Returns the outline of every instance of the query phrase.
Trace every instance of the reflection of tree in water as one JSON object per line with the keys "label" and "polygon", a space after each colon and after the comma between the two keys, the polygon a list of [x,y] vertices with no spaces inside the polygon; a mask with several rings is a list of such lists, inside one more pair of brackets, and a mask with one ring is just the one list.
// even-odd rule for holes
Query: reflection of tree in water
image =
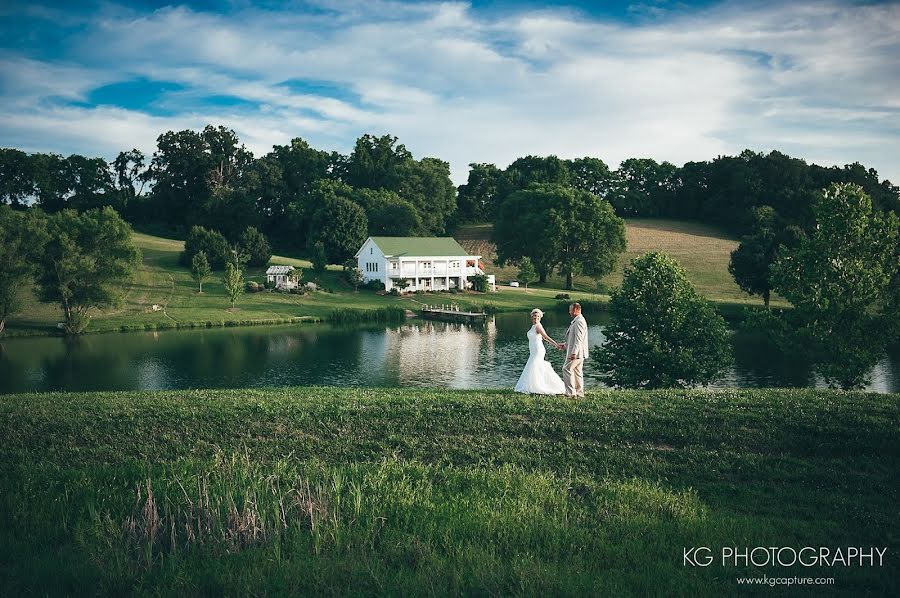
{"label": "reflection of tree in water", "polygon": [[724,380],[715,386],[725,385],[733,387],[738,380],[743,387],[806,387],[814,385],[816,378],[814,374],[812,361],[804,354],[785,354],[774,341],[758,335],[752,335],[738,332],[732,336],[734,357],[734,364]]}
{"label": "reflection of tree in water", "polygon": [[[481,326],[420,320],[387,327],[379,325],[333,327],[324,323],[292,326],[88,335],[76,338],[47,337],[3,340],[0,344],[0,393],[58,390],[88,390],[316,385],[422,387],[512,388],[528,357],[527,331],[531,324],[527,313],[498,314]],[[810,386],[818,383],[804,354],[781,355],[768,343],[735,334],[735,367],[715,387]],[[900,391],[900,356],[896,349],[876,366],[870,391]],[[561,338],[570,319],[566,313],[550,313],[543,320],[552,338]],[[592,314],[588,321],[592,348],[602,341],[602,319]],[[550,347],[546,357],[559,372],[564,355]],[[584,368],[589,387],[598,388],[589,359]]]}

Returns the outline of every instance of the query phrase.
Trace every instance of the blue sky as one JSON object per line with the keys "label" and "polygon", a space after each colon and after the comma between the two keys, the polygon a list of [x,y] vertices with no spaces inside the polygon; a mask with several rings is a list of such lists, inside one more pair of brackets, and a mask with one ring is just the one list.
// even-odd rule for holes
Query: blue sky
{"label": "blue sky", "polygon": [[111,157],[133,146],[152,154],[159,133],[213,124],[230,126],[257,156],[300,136],[318,148],[348,152],[361,133],[394,134],[417,156],[435,156],[450,161],[455,183],[464,183],[469,162],[491,162],[503,166],[522,155],[596,156],[615,167],[626,157],[650,157],[680,164],[744,150],[777,150],[825,165],[859,161],[900,184],[900,4],[829,0],[804,2],[513,2],[493,0],[466,2],[414,2],[382,0],[247,1],[169,4],[164,2],[7,2],[0,5],[0,147]]}

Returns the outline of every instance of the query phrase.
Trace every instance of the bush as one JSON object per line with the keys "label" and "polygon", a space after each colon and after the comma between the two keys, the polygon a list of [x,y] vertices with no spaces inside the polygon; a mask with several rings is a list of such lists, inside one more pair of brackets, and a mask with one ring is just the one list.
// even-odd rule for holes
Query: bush
{"label": "bush", "polygon": [[719,378],[731,361],[730,337],[724,320],[690,283],[683,268],[672,257],[653,251],[633,260],[630,267],[626,268],[622,286],[614,292],[610,306],[612,321],[605,331],[607,343],[600,348],[597,362],[601,371],[600,378],[607,384],[619,387],[644,388],[688,387],[697,384],[707,384]]}
{"label": "bush", "polygon": [[180,263],[187,267],[191,266],[193,258],[200,250],[206,254],[210,267],[214,270],[223,270],[227,262],[232,256],[231,246],[222,234],[199,226],[193,226],[185,242],[185,248],[180,257]]}
{"label": "bush", "polygon": [[481,292],[486,292],[488,288],[488,279],[487,275],[481,274],[478,274],[467,277],[470,283],[471,281],[473,290]]}
{"label": "bush", "polygon": [[362,287],[368,290],[376,291],[380,291],[385,290],[385,286],[383,282],[379,280],[371,280],[362,285]]}
{"label": "bush", "polygon": [[246,290],[251,293],[255,293],[260,291],[261,289],[260,285],[257,282],[253,281],[248,281],[246,284]]}
{"label": "bush", "polygon": [[355,310],[351,309],[335,310],[329,315],[328,320],[333,323],[342,324],[348,324],[364,322],[394,322],[406,320],[406,309],[399,307],[392,306],[377,309],[367,310]]}
{"label": "bush", "polygon": [[556,295],[555,294],[555,299],[560,300],[569,300],[571,296],[567,293],[561,293]]}
{"label": "bush", "polygon": [[386,294],[388,294],[392,296],[400,296],[401,293],[400,292],[396,287],[394,287]]}

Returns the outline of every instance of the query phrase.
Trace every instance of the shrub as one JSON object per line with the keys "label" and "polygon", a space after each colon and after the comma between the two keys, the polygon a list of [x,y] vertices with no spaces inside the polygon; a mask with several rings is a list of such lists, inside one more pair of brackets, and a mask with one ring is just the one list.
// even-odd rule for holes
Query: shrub
{"label": "shrub", "polygon": [[569,300],[571,296],[567,293],[561,293],[556,295],[555,294],[555,299],[560,300]]}
{"label": "shrub", "polygon": [[731,361],[730,339],[724,320],[690,283],[683,268],[672,257],[653,251],[633,260],[630,267],[626,268],[622,286],[613,293],[610,309],[612,321],[605,331],[607,343],[600,348],[597,360],[603,381],[612,386],[638,388],[688,387],[697,384],[708,384],[719,377]]}
{"label": "shrub", "polygon": [[247,291],[252,293],[259,292],[261,289],[260,285],[255,281],[248,281],[246,284],[246,289]]}
{"label": "shrub", "polygon": [[379,291],[385,290],[385,286],[383,282],[379,280],[371,280],[362,285],[362,287],[368,290]]}
{"label": "shrub", "polygon": [[218,232],[206,229],[200,226],[193,226],[185,242],[185,248],[180,257],[180,263],[185,266],[190,267],[194,257],[200,250],[206,254],[210,267],[214,270],[222,270],[232,255],[232,249],[225,237]]}

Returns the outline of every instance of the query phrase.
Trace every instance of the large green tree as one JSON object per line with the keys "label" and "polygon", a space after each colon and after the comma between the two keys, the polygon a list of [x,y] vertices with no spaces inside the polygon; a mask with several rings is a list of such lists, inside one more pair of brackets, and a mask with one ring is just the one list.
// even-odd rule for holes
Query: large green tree
{"label": "large green tree", "polygon": [[545,233],[551,218],[551,211],[557,198],[555,189],[537,186],[530,189],[517,191],[509,196],[500,204],[493,226],[492,239],[496,247],[497,256],[496,263],[501,267],[508,262],[517,262],[526,257],[530,258],[536,270],[541,283],[546,282],[547,277],[558,263],[558,249],[556,239],[548,237]]}
{"label": "large green tree", "polygon": [[471,163],[467,183],[459,186],[457,196],[458,218],[459,222],[488,222],[493,221],[503,186],[503,171],[493,164],[481,163]]}
{"label": "large green tree", "polygon": [[542,284],[554,267],[559,267],[560,273],[566,277],[566,287],[571,289],[574,275],[582,273],[601,278],[615,267],[617,255],[625,249],[625,232],[624,221],[615,215],[610,204],[589,192],[554,184],[538,184],[512,194],[502,204],[493,228],[493,239],[497,247],[498,264],[502,265],[508,261],[516,262],[527,256],[532,261]]}
{"label": "large green tree", "polygon": [[423,224],[417,209],[409,202],[401,198],[394,192],[382,189],[375,190],[367,189],[353,190],[352,196],[354,201],[363,207],[368,219],[368,234],[375,236],[416,236],[423,232]]}
{"label": "large green tree", "polygon": [[4,331],[7,319],[21,309],[23,288],[30,281],[47,239],[47,236],[42,214],[34,211],[23,212],[12,209],[8,206],[0,205],[0,334]]}
{"label": "large green tree", "polygon": [[770,269],[777,257],[780,248],[792,248],[797,246],[804,234],[803,230],[795,225],[787,225],[769,205],[753,209],[754,223],[751,234],[745,236],[737,248],[731,252],[728,269],[737,284],[748,294],[762,296],[765,307],[769,306],[771,292]]}
{"label": "large green tree", "polygon": [[643,388],[689,387],[698,384],[707,384],[719,378],[732,360],[728,331],[724,320],[690,283],[683,268],[672,258],[662,253],[652,252],[635,259],[625,271],[622,286],[613,292],[610,307],[611,322],[604,332],[606,343],[600,348],[597,362],[604,382],[616,387]]}
{"label": "large green tree", "polygon": [[580,274],[585,274],[595,278],[601,278],[613,271],[617,262],[617,256],[626,249],[625,222],[616,215],[610,203],[589,192],[557,186],[549,190],[556,195],[545,236],[552,240],[558,251],[559,272],[566,277],[566,289],[573,289],[573,276]]}
{"label": "large green tree", "polygon": [[322,202],[311,218],[309,238],[311,249],[317,243],[321,243],[324,250],[325,256],[329,263],[342,264],[356,253],[367,237],[367,223],[366,214],[360,206],[352,201],[336,194],[324,194]]}
{"label": "large green tree", "polygon": [[39,297],[42,301],[59,303],[64,315],[66,332],[72,334],[82,333],[89,324],[91,310],[119,304],[122,294],[122,285],[132,276],[140,261],[140,253],[133,243],[131,227],[109,206],[80,213],[68,209],[48,217],[47,222],[48,241],[44,248],[36,275]]}
{"label": "large green tree", "polygon": [[816,226],[811,235],[801,241],[796,249],[786,252],[772,267],[773,288],[792,303],[805,331],[815,342],[816,368],[829,384],[852,388],[865,385],[869,371],[882,355],[887,344],[897,339],[896,284],[900,267],[900,218],[894,213],[874,210],[870,198],[858,184],[835,184],[828,188],[814,209]]}

